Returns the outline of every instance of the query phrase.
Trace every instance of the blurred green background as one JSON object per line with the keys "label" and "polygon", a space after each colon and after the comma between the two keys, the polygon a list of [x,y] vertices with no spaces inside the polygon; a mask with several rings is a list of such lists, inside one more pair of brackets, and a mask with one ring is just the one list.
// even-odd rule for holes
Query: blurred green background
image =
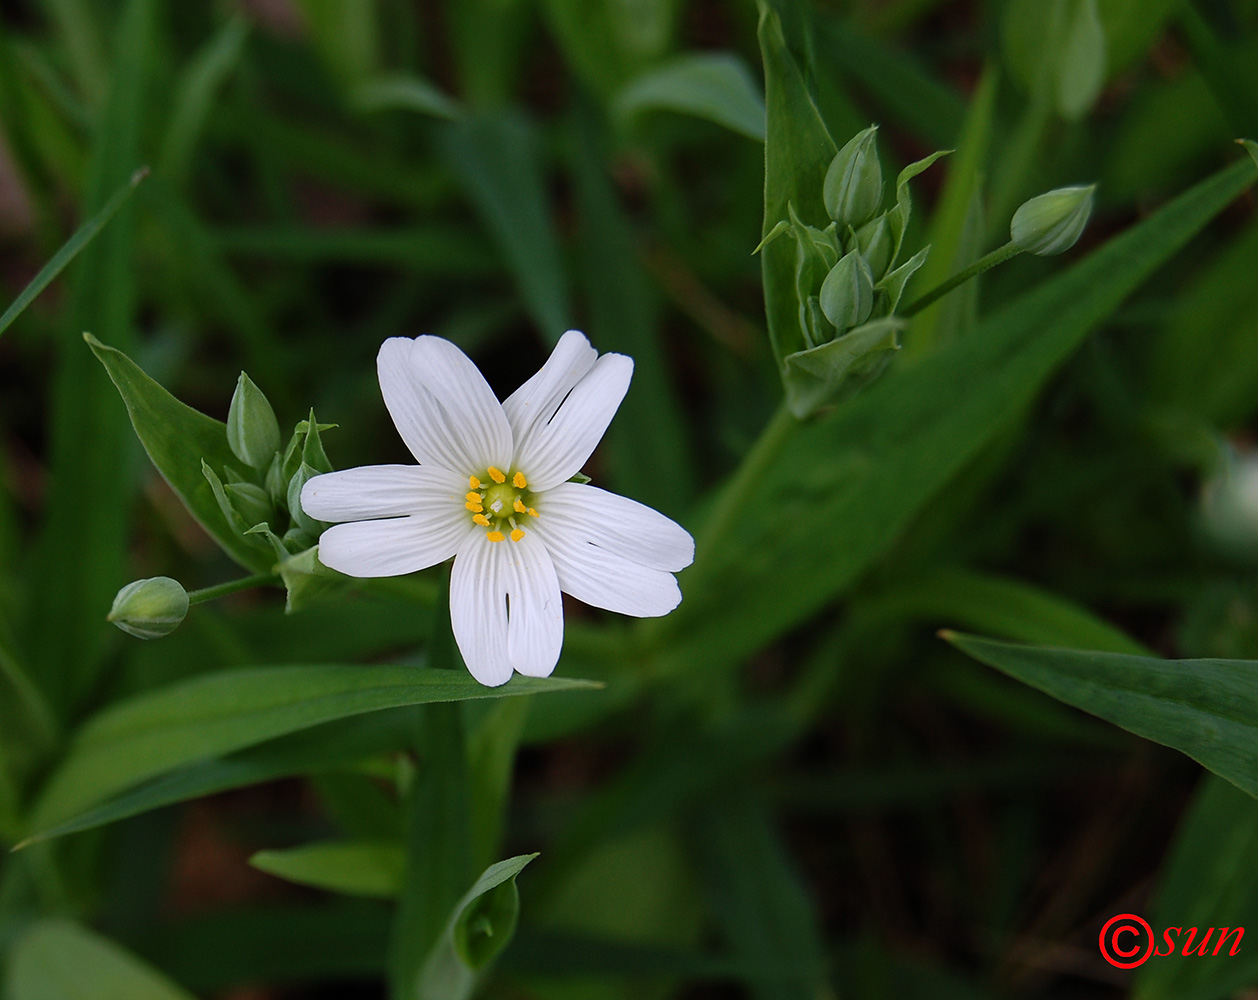
{"label": "blurred green background", "polygon": [[[439,333],[469,352],[502,398],[533,372],[566,327],[636,359],[634,385],[588,471],[597,483],[660,509],[699,536],[714,499],[779,409],[782,389],[766,335],[761,283],[765,108],[756,5],[740,0],[0,0],[0,305],[8,305],[65,240],[142,164],[152,169],[124,209],[0,339],[0,834],[10,847],[80,725],[110,704],[224,668],[295,663],[416,663],[422,656],[436,587],[431,573],[286,615],[280,592],[251,592],[198,608],[170,638],[141,644],[103,621],[115,591],[131,579],[166,574],[193,590],[236,573],[151,466],[82,331],[126,352],[181,400],[221,420],[242,367],[268,395],[285,429],[315,407],[334,466],[409,461],[378,396],[373,358],[385,336]],[[973,661],[935,636],[941,626],[1060,646],[1185,657],[1258,657],[1258,504],[1252,487],[1258,388],[1258,231],[1252,194],[1243,194],[1023,393],[944,475],[926,453],[853,521],[832,514],[824,490],[864,469],[858,415],[842,445],[772,469],[822,500],[760,510],[726,558],[760,588],[730,597],[695,574],[676,622],[634,624],[571,603],[560,676],[597,678],[606,688],[517,699],[479,731],[521,750],[499,779],[511,792],[498,857],[541,851],[520,879],[520,930],[483,985],[484,996],[542,1000],[877,997],[1226,998],[1258,983],[1258,951],[1117,971],[1098,955],[1096,933],[1111,914],[1141,912],[1155,924],[1258,924],[1258,804],[1180,755],[1097,720]],[[888,381],[965,339],[987,317],[1243,154],[1231,140],[1258,136],[1258,3],[1253,0],[784,0],[774,6],[802,80],[836,144],[875,121],[886,175],[942,147],[957,151],[916,181],[911,245],[933,245],[909,301],[1001,242],[1017,204],[1051,187],[1099,181],[1096,213],[1080,244],[1061,259],[1018,258],[913,319]],[[0,861],[0,953],[11,1000],[202,997],[245,1000],[384,996],[391,902],[295,885],[249,866],[252,854],[333,837],[396,837],[410,760],[406,708],[366,715],[341,756],[296,743],[202,790],[227,789],[23,850]],[[778,574],[761,527],[784,519],[821,540],[817,570]],[[52,917],[73,919],[115,943],[79,938],[39,955],[30,928]],[[130,971],[120,994],[101,993],[118,961]],[[935,476],[912,507],[896,499]]]}

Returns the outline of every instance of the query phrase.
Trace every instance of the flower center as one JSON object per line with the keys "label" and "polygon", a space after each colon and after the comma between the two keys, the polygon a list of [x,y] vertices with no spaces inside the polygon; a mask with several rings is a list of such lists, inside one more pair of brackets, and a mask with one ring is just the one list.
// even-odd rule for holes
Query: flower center
{"label": "flower center", "polygon": [[527,488],[527,480],[522,472],[516,471],[510,477],[492,465],[487,470],[483,478],[473,475],[469,477],[470,490],[465,497],[465,508],[472,513],[472,522],[487,529],[487,537],[490,542],[500,542],[505,539],[504,528],[508,528],[511,540],[518,543],[526,534],[517,524],[516,517],[530,516],[539,517],[538,511],[532,506],[534,496]]}

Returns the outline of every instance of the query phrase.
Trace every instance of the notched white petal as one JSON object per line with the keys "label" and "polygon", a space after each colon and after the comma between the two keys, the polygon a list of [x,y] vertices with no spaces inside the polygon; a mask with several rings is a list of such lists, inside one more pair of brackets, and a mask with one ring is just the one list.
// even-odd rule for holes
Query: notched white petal
{"label": "notched white petal", "polygon": [[524,675],[544,677],[552,673],[560,655],[563,638],[563,613],[561,592],[556,572],[545,545],[536,532],[529,530],[519,542],[497,543],[502,553],[497,553],[509,562],[512,572],[509,590],[508,650],[513,668]]}
{"label": "notched white petal", "polygon": [[450,609],[452,630],[464,662],[475,679],[486,686],[497,687],[509,680],[513,672],[508,647],[507,591],[509,569],[481,529],[473,529],[459,548],[451,571],[450,590]]}
{"label": "notched white petal", "polygon": [[471,529],[459,510],[435,512],[390,519],[361,521],[335,525],[324,531],[319,540],[318,558],[324,565],[353,577],[366,578],[396,576],[418,571],[440,563],[454,555]]}
{"label": "notched white petal", "polygon": [[586,375],[599,355],[582,332],[570,329],[563,334],[545,363],[536,373],[501,404],[513,429],[516,443],[525,439],[535,426],[549,421],[563,400],[580,379]]}
{"label": "notched white petal", "polygon": [[589,605],[636,617],[656,617],[668,614],[681,602],[680,590],[672,574],[634,562],[615,552],[563,531],[562,527],[544,524],[544,517],[538,519],[536,529],[546,543],[562,590]]}
{"label": "notched white petal", "polygon": [[327,522],[337,522],[401,516],[439,509],[456,511],[461,508],[465,479],[461,475],[433,466],[382,465],[355,468],[314,476],[304,484],[301,495],[302,510],[309,516]]}
{"label": "notched white petal", "polygon": [[641,503],[590,485],[564,482],[546,492],[538,499],[538,508],[552,530],[561,531],[568,537],[584,540],[631,561],[654,569],[676,572],[691,564],[694,557],[694,540],[687,531],[668,517]]}
{"label": "notched white petal", "polygon": [[515,460],[518,467],[526,471],[530,484],[536,491],[544,491],[569,479],[580,470],[601,439],[627,391],[633,373],[633,360],[626,355],[607,354],[598,358],[586,375],[576,383],[551,418],[545,423],[537,423],[517,440]]}
{"label": "notched white petal", "polygon": [[500,405],[475,366],[458,348],[439,337],[390,338],[382,344],[377,360],[378,379],[387,410],[407,446],[421,464],[437,466],[465,476],[490,464],[510,464],[512,445],[510,427]]}

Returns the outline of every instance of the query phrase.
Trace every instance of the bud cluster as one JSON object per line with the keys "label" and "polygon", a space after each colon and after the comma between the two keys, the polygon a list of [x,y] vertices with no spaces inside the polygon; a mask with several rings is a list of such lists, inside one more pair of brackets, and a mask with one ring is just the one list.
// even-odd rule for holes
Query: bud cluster
{"label": "bud cluster", "polygon": [[820,401],[833,396],[840,383],[858,373],[871,378],[898,346],[896,334],[902,323],[893,316],[909,279],[925,262],[928,246],[899,264],[912,205],[908,182],[944,154],[939,152],[907,166],[897,177],[894,203],[884,211],[884,175],[876,146],[877,126],[871,126],[854,136],[835,156],[824,178],[821,198],[831,222],[823,229],[802,222],[792,205],[788,205],[789,218],[775,225],[760,246],[787,234],[796,246],[795,291],[804,350],[785,357],[788,383],[793,373],[813,384],[806,389],[797,387],[796,398]]}

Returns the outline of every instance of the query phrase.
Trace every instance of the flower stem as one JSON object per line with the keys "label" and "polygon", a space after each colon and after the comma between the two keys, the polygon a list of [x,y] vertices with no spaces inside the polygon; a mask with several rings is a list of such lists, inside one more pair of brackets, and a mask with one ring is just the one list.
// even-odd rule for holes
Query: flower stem
{"label": "flower stem", "polygon": [[190,606],[210,601],[229,594],[273,583],[279,578],[274,574],[258,574],[213,586],[189,592],[188,596]]}
{"label": "flower stem", "polygon": [[716,500],[696,542],[696,559],[697,563],[722,540],[741,514],[750,493],[762,479],[768,467],[799,422],[783,401]]}
{"label": "flower stem", "polygon": [[963,283],[1019,255],[1024,252],[1012,240],[976,261],[917,299],[903,309],[897,311],[897,315],[903,318],[908,318],[936,301]]}

